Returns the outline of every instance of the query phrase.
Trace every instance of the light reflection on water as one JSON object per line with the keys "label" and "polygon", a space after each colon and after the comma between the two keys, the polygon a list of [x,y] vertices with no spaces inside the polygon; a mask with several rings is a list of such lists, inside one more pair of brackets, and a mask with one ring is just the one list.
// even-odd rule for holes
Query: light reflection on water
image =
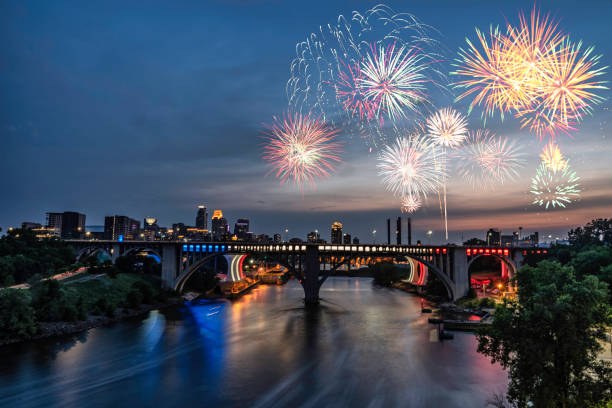
{"label": "light reflection on water", "polygon": [[321,294],[323,301],[319,310],[307,311],[302,307],[303,292],[295,280],[284,286],[261,286],[237,301],[196,301],[180,309],[151,313],[148,318],[97,329],[67,339],[38,341],[0,349],[0,406],[48,407],[53,406],[165,406],[298,407],[338,406],[481,407],[493,392],[505,390],[507,374],[476,353],[476,340],[471,334],[455,333],[455,340],[439,343],[431,335],[432,326],[427,324],[427,315],[421,315],[419,298],[399,291],[373,287],[366,278],[331,278],[324,284]]}

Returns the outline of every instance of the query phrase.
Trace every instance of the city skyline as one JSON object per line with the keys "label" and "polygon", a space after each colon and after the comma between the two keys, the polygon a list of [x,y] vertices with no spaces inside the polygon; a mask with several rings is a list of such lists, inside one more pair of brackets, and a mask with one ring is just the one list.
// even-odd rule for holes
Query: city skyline
{"label": "city skyline", "polygon": [[[398,237],[402,243],[407,244],[408,235],[408,219],[414,227],[414,219],[410,215],[402,214],[396,219],[388,219],[382,221],[383,226],[379,228],[374,227],[363,234],[362,238],[351,229],[346,229],[340,218],[336,218],[326,226],[311,228],[302,223],[296,230],[308,230],[307,234],[295,233],[287,227],[278,231],[261,231],[250,228],[251,220],[247,218],[237,218],[233,230],[231,226],[231,220],[224,217],[223,210],[215,209],[210,215],[205,211],[207,207],[200,204],[194,207],[194,217],[195,223],[176,221],[167,224],[161,223],[157,218],[148,216],[143,217],[142,229],[138,217],[132,218],[128,215],[121,215],[117,214],[104,216],[104,223],[98,225],[91,223],[84,224],[86,214],[81,214],[83,226],[80,230],[85,238],[85,232],[104,232],[106,239],[116,240],[114,226],[110,232],[107,223],[113,224],[120,218],[138,224],[137,229],[143,233],[149,221],[157,229],[162,228],[173,229],[176,224],[186,228],[199,229],[198,223],[208,224],[211,220],[211,227],[208,231],[211,240],[222,240],[216,231],[221,225],[215,227],[215,218],[223,221],[223,230],[229,233],[228,239],[234,236],[241,240],[248,240],[246,234],[247,230],[251,235],[251,239],[255,240],[257,236],[264,235],[271,239],[277,235],[282,236],[283,240],[298,238],[305,242],[310,241],[310,236],[314,233],[323,240],[330,243],[345,243],[344,239],[353,237],[364,243],[387,243],[387,229],[389,229],[390,244],[395,244]],[[533,232],[538,235],[540,231],[524,228],[522,225],[504,229],[497,227],[493,227],[488,230],[482,229],[461,232],[461,237],[456,241],[449,240],[448,243],[461,245],[464,241],[474,238],[488,241],[488,231],[497,230],[501,235],[522,234],[526,236]],[[439,241],[431,229],[411,229],[412,245],[420,241],[423,245],[444,243],[441,230]],[[52,221],[51,215],[63,215],[59,213],[46,212],[46,222],[38,222],[34,220],[24,220],[9,228],[38,228],[42,227],[57,228],[57,222]],[[541,243],[562,241],[566,238],[563,234],[557,235],[551,232],[544,232],[541,236]],[[333,229],[339,225],[340,235],[334,240]],[[139,240],[142,236],[134,236],[128,239]],[[79,214],[67,210],[64,214]],[[64,238],[64,232],[60,226],[59,231]],[[151,236],[145,240],[154,240]],[[202,210],[207,216],[203,218]],[[373,223],[381,223],[376,219]],[[363,222],[358,225],[363,226]]]}
{"label": "city skyline", "polygon": [[[280,185],[261,159],[263,124],[288,109],[284,90],[296,44],[324,24],[335,22],[339,15],[368,9],[375,2],[305,3],[248,2],[212,3],[205,7],[192,2],[188,16],[181,7],[155,3],[144,16],[138,7],[123,5],[124,18],[132,20],[129,26],[111,18],[116,5],[85,6],[68,1],[59,3],[7,4],[3,6],[4,60],[12,63],[2,66],[0,78],[7,95],[0,105],[0,170],[13,176],[1,178],[0,189],[7,198],[0,210],[0,227],[5,229],[26,220],[41,221],[45,211],[77,211],[88,215],[88,225],[103,225],[104,215],[125,214],[136,219],[153,216],[166,226],[179,221],[192,224],[193,203],[206,202],[209,208],[222,208],[229,221],[248,217],[254,230],[271,234],[289,229],[291,234],[302,238],[314,228],[324,232],[333,221],[341,221],[352,235],[366,241],[373,230],[384,231],[386,219],[400,216],[399,201],[383,188],[376,170],[376,151],[370,152],[367,145],[344,134],[344,160],[333,175],[301,193],[294,185]],[[572,137],[561,137],[561,144],[581,179],[581,199],[565,209],[545,210],[531,204],[528,190],[543,143],[519,127],[519,121],[509,116],[503,123],[494,118],[486,127],[521,144],[528,160],[515,182],[505,183],[492,191],[475,191],[466,183],[456,179],[448,185],[449,242],[459,242],[494,227],[510,232],[520,225],[526,230],[562,237],[570,230],[595,218],[608,216],[612,207],[610,148],[607,140],[610,129],[610,90],[600,92],[607,100],[594,108],[593,116],[587,116]],[[529,13],[533,2],[456,5],[445,1],[443,13],[431,4],[406,4],[393,0],[387,4],[400,12],[410,12],[440,31],[450,61],[475,29],[517,20],[517,11]],[[612,14],[609,6],[586,4],[577,10],[571,2],[538,2],[541,12],[552,14],[571,38],[595,46],[595,52],[602,55],[601,66],[612,66],[612,46],[600,36]],[[416,239],[427,230],[435,231],[431,241],[442,242],[443,225],[437,197],[430,196],[424,207],[411,216]],[[468,117],[470,128],[482,127],[479,110]],[[440,101],[439,105],[450,105],[465,114],[467,102]],[[222,25],[228,18],[245,29],[237,33]],[[204,45],[198,38],[211,38]]]}

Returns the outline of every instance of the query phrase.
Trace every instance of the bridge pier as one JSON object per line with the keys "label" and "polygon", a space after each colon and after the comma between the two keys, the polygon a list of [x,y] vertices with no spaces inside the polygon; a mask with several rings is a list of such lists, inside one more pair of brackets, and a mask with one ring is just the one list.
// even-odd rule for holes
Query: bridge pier
{"label": "bridge pier", "polygon": [[303,274],[301,282],[305,294],[304,301],[306,306],[318,305],[319,301],[319,291],[322,283],[319,278],[320,266],[318,256],[318,251],[316,246],[308,246],[306,252],[302,266],[303,268]]}
{"label": "bridge pier", "polygon": [[162,260],[161,258],[162,267],[161,276],[163,284],[168,288],[174,288],[174,284],[176,279],[178,275],[180,258],[179,260],[180,253],[178,255],[178,245],[167,245],[162,247]]}

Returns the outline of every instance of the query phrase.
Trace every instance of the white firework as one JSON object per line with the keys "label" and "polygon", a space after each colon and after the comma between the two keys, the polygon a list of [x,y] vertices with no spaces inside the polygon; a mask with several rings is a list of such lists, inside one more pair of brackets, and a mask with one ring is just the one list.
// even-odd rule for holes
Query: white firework
{"label": "white firework", "polygon": [[406,110],[417,111],[417,105],[425,101],[425,86],[426,78],[424,74],[427,64],[424,57],[417,48],[407,49],[404,45],[396,49],[396,45],[392,44],[386,48],[382,46],[372,49],[362,64],[361,71],[362,77],[358,78],[358,83],[365,98],[371,105],[376,107],[376,116],[382,120],[382,114],[385,113],[393,120],[406,116]]}
{"label": "white firework", "polygon": [[401,211],[405,213],[412,213],[417,211],[422,205],[422,201],[419,197],[412,194],[408,194],[410,195],[405,196],[402,198],[401,207]]}
{"label": "white firework", "polygon": [[378,167],[379,173],[383,178],[383,185],[396,196],[403,197],[411,194],[421,197],[426,197],[427,193],[436,191],[442,185],[442,181],[446,176],[446,157],[442,152],[430,139],[419,136],[411,136],[410,138],[402,137],[398,138],[394,144],[385,146],[380,154]]}
{"label": "white firework", "polygon": [[441,146],[451,148],[455,148],[461,145],[466,138],[468,129],[467,128],[467,121],[463,115],[450,108],[444,108],[434,113],[428,118],[427,123],[428,135],[433,138],[436,143]]}
{"label": "white firework", "polygon": [[531,181],[530,192],[534,197],[532,204],[543,206],[546,210],[550,207],[560,207],[564,208],[580,195],[579,182],[579,178],[566,161],[564,168],[557,170],[550,170],[546,163],[541,163]]}
{"label": "white firework", "polygon": [[509,141],[505,138],[496,136],[487,130],[480,129],[474,132],[468,132],[466,143],[459,149],[452,153],[453,158],[457,158],[457,170],[459,174],[471,183],[474,188],[490,187],[502,184],[507,180],[511,180],[518,176],[518,171],[525,163],[520,147],[515,141]]}

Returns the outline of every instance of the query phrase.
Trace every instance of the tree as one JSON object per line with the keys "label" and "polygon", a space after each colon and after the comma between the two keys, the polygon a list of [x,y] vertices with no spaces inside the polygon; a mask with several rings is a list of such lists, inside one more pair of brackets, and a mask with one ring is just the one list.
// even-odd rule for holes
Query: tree
{"label": "tree", "polygon": [[27,290],[12,289],[0,290],[0,339],[15,339],[13,338],[25,339],[29,338],[37,332],[37,324],[34,310],[30,304],[30,297]]}
{"label": "tree", "polygon": [[509,369],[510,379],[508,391],[508,400],[519,407],[525,407],[529,401],[536,407],[585,407],[610,398],[612,394],[612,369],[609,364],[598,360],[597,355],[601,348],[599,340],[604,338],[606,325],[612,323],[609,306],[606,302],[607,285],[593,276],[586,276],[582,279],[577,279],[571,266],[563,266],[557,262],[542,261],[536,267],[526,266],[520,269],[516,276],[518,283],[518,300],[505,302],[497,308],[493,324],[478,333],[478,351],[490,357],[493,362],[499,362],[504,368]]}
{"label": "tree", "polygon": [[392,263],[387,262],[377,263],[378,264],[369,265],[369,268],[373,277],[374,283],[384,286],[389,286],[395,282],[397,282],[406,277],[406,274],[399,269],[395,267]]}
{"label": "tree", "polygon": [[568,236],[570,244],[581,247],[589,245],[612,245],[612,219],[602,219],[595,219],[588,223],[583,227],[579,227],[569,231]]}
{"label": "tree", "polygon": [[122,273],[136,273],[136,267],[135,265],[137,260],[135,256],[131,254],[124,256],[120,256],[116,259],[115,264],[116,268]]}
{"label": "tree", "polygon": [[463,243],[464,246],[484,246],[486,245],[486,241],[476,238],[471,238]]}

